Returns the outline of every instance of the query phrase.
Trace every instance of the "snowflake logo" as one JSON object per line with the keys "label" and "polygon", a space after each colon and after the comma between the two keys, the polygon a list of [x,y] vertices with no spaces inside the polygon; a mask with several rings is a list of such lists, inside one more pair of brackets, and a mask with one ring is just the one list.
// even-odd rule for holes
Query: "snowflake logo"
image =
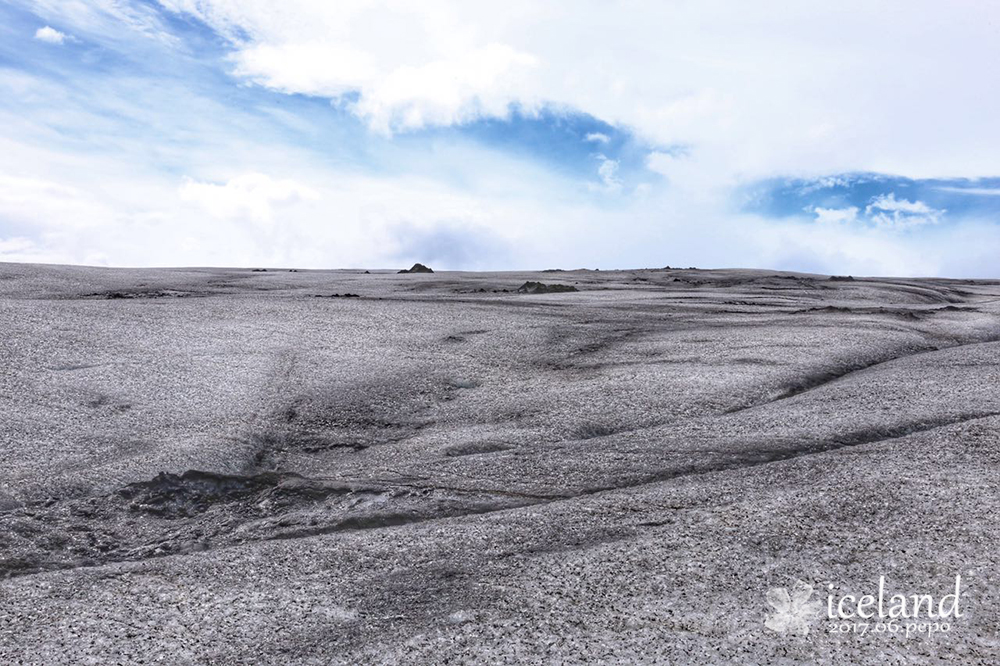
{"label": "snowflake logo", "polygon": [[768,614],[765,620],[765,627],[783,635],[790,632],[802,636],[808,635],[810,621],[818,615],[822,605],[819,600],[810,600],[813,594],[812,586],[800,580],[796,580],[790,591],[785,588],[770,588],[766,594],[766,599],[775,612]]}

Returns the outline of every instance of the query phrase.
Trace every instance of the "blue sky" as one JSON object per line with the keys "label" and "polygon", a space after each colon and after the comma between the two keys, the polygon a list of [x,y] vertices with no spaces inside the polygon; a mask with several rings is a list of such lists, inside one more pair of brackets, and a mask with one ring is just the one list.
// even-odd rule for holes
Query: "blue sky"
{"label": "blue sky", "polygon": [[312,267],[392,267],[418,260],[457,270],[593,266],[607,268],[676,265],[768,267],[831,273],[984,276],[1000,274],[1000,129],[992,111],[1000,101],[1000,86],[985,67],[1000,55],[1000,11],[985,3],[845,3],[822,9],[763,2],[750,13],[738,2],[507,3],[486,9],[444,0],[426,3],[290,0],[286,2],[47,0],[0,3],[0,260],[121,265],[274,265]]}

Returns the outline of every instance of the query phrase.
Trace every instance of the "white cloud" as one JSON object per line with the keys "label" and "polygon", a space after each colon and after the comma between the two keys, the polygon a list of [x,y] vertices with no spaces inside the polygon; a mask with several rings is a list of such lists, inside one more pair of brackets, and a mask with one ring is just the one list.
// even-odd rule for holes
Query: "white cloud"
{"label": "white cloud", "polygon": [[591,142],[605,144],[610,141],[610,137],[603,133],[597,132],[594,132],[586,134],[585,139],[586,142]]}
{"label": "white cloud", "polygon": [[890,229],[909,229],[920,226],[938,223],[946,211],[935,209],[920,201],[909,201],[905,199],[896,199],[895,193],[876,196],[866,208],[866,213],[875,225]]}
{"label": "white cloud", "polygon": [[45,26],[36,30],[34,37],[38,40],[53,44],[63,44],[69,36],[49,26]]}
{"label": "white cloud", "polygon": [[874,227],[891,232],[905,231],[924,226],[938,224],[947,211],[932,208],[922,201],[912,201],[896,198],[895,192],[874,197],[864,210],[863,215],[858,207],[831,208],[815,207],[810,209],[814,214],[816,224],[831,226],[845,226],[849,225]]}
{"label": "white cloud", "polygon": [[275,179],[263,174],[251,173],[231,178],[224,184],[207,183],[187,179],[178,190],[181,201],[198,204],[211,215],[218,218],[245,220],[268,226],[273,223],[275,209],[287,207],[303,201],[314,201],[320,198],[318,193],[306,186],[289,179]]}
{"label": "white cloud", "polygon": [[905,199],[896,200],[894,192],[875,197],[865,210],[870,214],[874,210],[893,212],[899,212],[904,214],[927,215],[940,212],[933,209],[926,204],[920,201],[909,201]]}
{"label": "white cloud", "polygon": [[447,125],[466,122],[482,117],[502,117],[508,115],[510,105],[517,100],[531,106],[535,100],[523,99],[516,95],[514,82],[536,62],[535,58],[503,44],[489,44],[482,48],[415,66],[402,66],[372,82],[353,106],[356,113],[367,120],[374,129],[386,133],[396,130],[421,128],[430,125]]}
{"label": "white cloud", "polygon": [[670,177],[676,174],[678,169],[682,169],[683,156],[671,153],[656,151],[652,151],[646,157],[645,163],[648,169],[664,176]]}
{"label": "white cloud", "polygon": [[0,218],[24,228],[39,228],[43,230],[60,229],[83,229],[98,225],[112,216],[111,209],[85,190],[42,178],[29,178],[0,175]]}
{"label": "white cloud", "polygon": [[858,218],[859,209],[855,206],[838,209],[817,207],[813,209],[816,217],[816,222],[822,224],[834,225],[839,224],[848,224],[856,222]]}
{"label": "white cloud", "polygon": [[337,98],[351,91],[359,94],[349,107],[375,130],[384,133],[465,122],[482,117],[505,117],[515,101],[529,111],[537,102],[528,90],[532,70],[539,64],[536,57],[503,41],[486,39],[485,32],[458,19],[442,3],[350,2],[332,4],[324,2],[294,2],[284,7],[206,2],[195,0],[166,0],[162,3],[173,10],[190,12],[232,38],[235,75],[279,91]]}
{"label": "white cloud", "polygon": [[622,190],[623,182],[619,175],[620,164],[618,160],[611,159],[602,154],[596,156],[600,163],[598,170],[598,176],[601,182],[599,186],[592,184],[591,189],[595,191],[601,191],[607,193],[614,194],[618,193]]}
{"label": "white cloud", "polygon": [[[816,175],[850,171],[877,171],[913,177],[1000,173],[1000,150],[981,150],[984,145],[1000,145],[1000,130],[989,110],[1000,106],[1000,86],[985,86],[968,62],[994,62],[1000,55],[1000,44],[990,26],[1000,20],[1000,7],[969,3],[946,6],[926,0],[904,3],[876,3],[854,0],[823,6],[767,0],[748,10],[727,0],[675,3],[637,0],[620,6],[593,1],[557,4],[517,0],[494,4],[438,0],[424,2],[288,0],[280,5],[212,0],[160,0],[167,8],[194,13],[231,39],[237,75],[274,89],[335,97],[350,89],[358,95],[354,111],[377,129],[395,131],[467,121],[482,116],[505,116],[512,101],[533,110],[543,103],[580,111],[634,131],[656,145],[689,145],[699,158],[689,166],[701,166],[720,179],[782,173]],[[887,94],[884,72],[893,72],[892,94]],[[935,47],[926,47],[932,25]]]}

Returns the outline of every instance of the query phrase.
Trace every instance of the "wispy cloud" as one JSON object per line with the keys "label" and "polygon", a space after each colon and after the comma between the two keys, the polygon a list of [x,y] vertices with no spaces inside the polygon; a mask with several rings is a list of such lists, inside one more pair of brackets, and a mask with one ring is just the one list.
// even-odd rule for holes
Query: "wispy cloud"
{"label": "wispy cloud", "polygon": [[937,187],[939,191],[957,194],[973,196],[1000,196],[1000,188],[974,187],[944,186]]}
{"label": "wispy cloud", "polygon": [[921,201],[909,201],[905,199],[896,199],[895,193],[890,193],[876,197],[864,210],[874,224],[891,229],[908,229],[924,225],[939,223],[942,217],[946,211],[934,209]]}
{"label": "wispy cloud", "polygon": [[622,190],[623,182],[619,175],[620,165],[619,161],[611,159],[601,154],[596,156],[600,163],[598,167],[597,172],[601,184],[596,189],[609,193],[617,193]]}
{"label": "wispy cloud", "polygon": [[815,216],[815,222],[824,225],[866,225],[890,231],[907,231],[927,225],[940,224],[947,211],[930,207],[923,201],[915,200],[897,199],[894,191],[873,197],[863,210],[856,206],[849,206],[838,208],[830,208],[818,206],[807,207]]}

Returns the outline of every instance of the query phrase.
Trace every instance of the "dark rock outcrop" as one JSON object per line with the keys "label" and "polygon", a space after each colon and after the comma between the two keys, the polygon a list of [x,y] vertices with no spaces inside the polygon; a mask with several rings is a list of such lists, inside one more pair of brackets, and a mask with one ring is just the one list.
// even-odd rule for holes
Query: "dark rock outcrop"
{"label": "dark rock outcrop", "polygon": [[399,274],[410,273],[433,273],[434,271],[430,268],[420,263],[416,263],[409,269],[405,269],[398,271]]}
{"label": "dark rock outcrop", "polygon": [[517,293],[538,294],[552,293],[575,292],[579,290],[573,285],[556,284],[547,284],[531,281],[527,281],[517,289]]}

